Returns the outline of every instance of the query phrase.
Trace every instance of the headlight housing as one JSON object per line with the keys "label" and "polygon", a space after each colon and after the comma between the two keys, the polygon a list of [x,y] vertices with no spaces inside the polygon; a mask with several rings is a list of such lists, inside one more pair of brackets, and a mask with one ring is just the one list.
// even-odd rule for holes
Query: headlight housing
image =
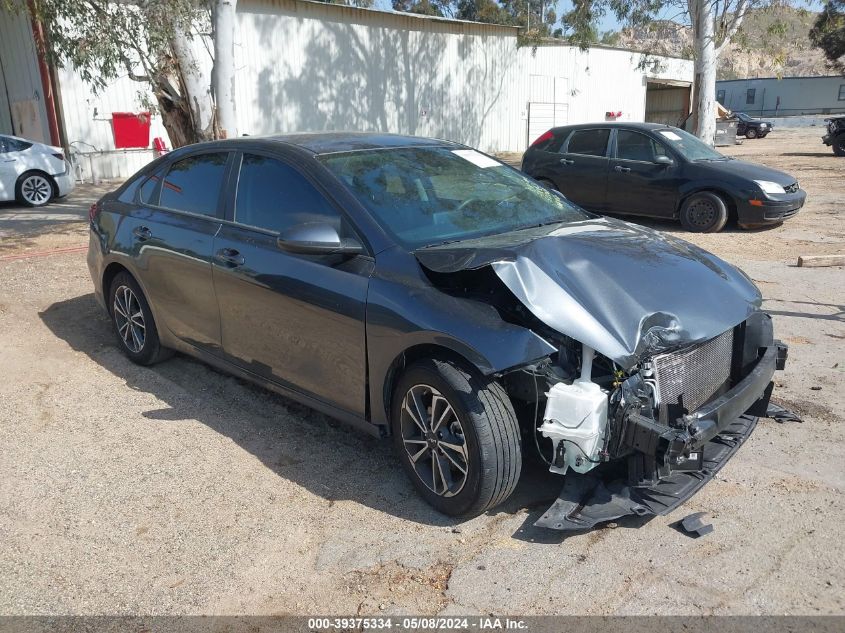
{"label": "headlight housing", "polygon": [[767,124],[765,123],[761,123],[760,126],[762,128],[766,128],[767,126]]}
{"label": "headlight housing", "polygon": [[780,185],[776,183],[771,181],[759,180],[754,180],[755,184],[759,186],[763,192],[770,194],[784,194],[785,192],[784,188]]}

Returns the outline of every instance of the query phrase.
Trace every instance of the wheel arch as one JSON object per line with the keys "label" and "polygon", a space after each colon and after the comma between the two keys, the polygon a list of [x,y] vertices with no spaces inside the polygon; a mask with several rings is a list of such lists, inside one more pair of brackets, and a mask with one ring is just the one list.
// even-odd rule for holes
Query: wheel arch
{"label": "wheel arch", "polygon": [[108,296],[112,282],[117,275],[122,272],[125,272],[131,276],[137,283],[137,279],[130,270],[118,262],[112,262],[107,265],[102,274],[102,290],[107,310],[111,315],[111,307],[109,304]]}

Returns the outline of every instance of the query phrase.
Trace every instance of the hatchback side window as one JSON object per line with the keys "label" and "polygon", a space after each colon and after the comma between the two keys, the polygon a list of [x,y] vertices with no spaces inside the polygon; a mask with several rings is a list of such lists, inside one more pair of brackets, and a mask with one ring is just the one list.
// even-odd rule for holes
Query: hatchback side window
{"label": "hatchback side window", "polygon": [[610,129],[586,129],[574,131],[569,139],[567,147],[567,152],[576,154],[605,157],[606,150],[610,133]]}
{"label": "hatchback side window", "polygon": [[293,168],[277,159],[253,154],[244,154],[238,182],[235,207],[235,222],[279,233],[298,225],[312,223],[329,223],[342,235],[341,215],[312,184]]}
{"label": "hatchback side window", "polygon": [[623,160],[627,160],[649,162],[654,162],[655,158],[659,156],[667,156],[664,146],[650,137],[638,132],[627,130],[619,130],[617,133],[617,158]]}
{"label": "hatchback side window", "polygon": [[229,153],[221,152],[186,157],[172,164],[161,186],[159,205],[170,209],[211,216],[217,216],[219,199]]}

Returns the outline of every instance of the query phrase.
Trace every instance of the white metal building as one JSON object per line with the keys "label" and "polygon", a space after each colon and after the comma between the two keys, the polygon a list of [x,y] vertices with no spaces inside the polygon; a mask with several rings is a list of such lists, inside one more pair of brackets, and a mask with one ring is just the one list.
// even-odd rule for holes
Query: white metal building
{"label": "white metal building", "polygon": [[836,114],[845,112],[845,76],[832,76],[768,78],[745,79],[716,81],[717,100],[730,110],[757,116],[787,116]]}
{"label": "white metal building", "polygon": [[[645,57],[639,53],[602,47],[584,51],[568,46],[517,47],[517,28],[364,9],[304,0],[239,0],[239,23],[236,38],[236,104],[239,132],[252,135],[319,130],[371,130],[439,137],[459,141],[489,152],[522,150],[537,136],[554,125],[602,120],[654,120],[678,124],[688,113],[694,68],[688,59]],[[114,151],[110,119],[112,112],[137,111],[139,84],[122,77],[101,94],[94,95],[72,68],[54,70],[59,139],[55,144],[69,145],[79,156],[83,177],[126,176],[154,156],[151,150]],[[0,131],[27,132],[30,137],[49,140],[50,126],[41,95],[33,32],[28,20],[15,16],[0,16],[0,63],[3,68],[30,68],[28,79],[4,72],[7,99],[0,84]],[[23,111],[39,110],[40,126],[20,121],[21,102],[31,102]],[[166,136],[158,118],[154,117],[151,137]],[[15,41],[5,36],[7,30],[17,33]]]}

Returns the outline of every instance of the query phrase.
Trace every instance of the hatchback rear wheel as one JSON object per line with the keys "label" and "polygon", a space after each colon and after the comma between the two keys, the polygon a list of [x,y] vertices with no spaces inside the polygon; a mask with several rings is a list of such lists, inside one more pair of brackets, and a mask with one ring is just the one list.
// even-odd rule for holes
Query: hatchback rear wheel
{"label": "hatchback rear wheel", "polygon": [[395,448],[404,469],[419,493],[437,510],[451,516],[475,516],[503,502],[514,491],[521,469],[521,451],[519,427],[510,400],[501,385],[451,362],[436,360],[424,360],[409,366],[400,378],[393,394],[391,424]]}

